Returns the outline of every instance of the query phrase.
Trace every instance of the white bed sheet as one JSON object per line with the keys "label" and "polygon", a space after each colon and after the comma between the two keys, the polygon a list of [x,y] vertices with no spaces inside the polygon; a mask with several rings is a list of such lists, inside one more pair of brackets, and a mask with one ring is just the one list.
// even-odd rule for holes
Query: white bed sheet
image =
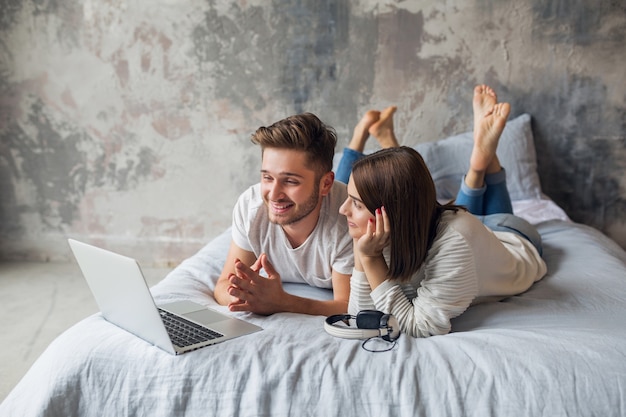
{"label": "white bed sheet", "polygon": [[[232,314],[264,327],[263,331],[179,356],[172,356],[115,327],[96,314],[76,324],[57,338],[46,350],[0,406],[0,416],[119,416],[126,415],[177,416],[478,416],[542,415],[559,416],[625,416],[626,408],[626,253],[615,243],[591,227],[581,226],[553,213],[546,218],[532,218],[544,240],[548,275],[524,294],[501,301],[474,306],[453,322],[453,333],[420,340],[401,336],[395,349],[384,353],[370,353],[362,349],[359,341],[334,338],[323,331],[323,317],[283,313],[265,317],[244,313]],[[226,231],[187,260],[151,290],[159,301],[189,299],[215,307],[211,294],[214,281],[219,274],[231,235]],[[322,298],[332,297],[330,291],[292,284],[286,289],[300,294]],[[535,212],[532,201],[517,206],[518,213]],[[554,203],[537,200],[535,205],[544,209]]]}

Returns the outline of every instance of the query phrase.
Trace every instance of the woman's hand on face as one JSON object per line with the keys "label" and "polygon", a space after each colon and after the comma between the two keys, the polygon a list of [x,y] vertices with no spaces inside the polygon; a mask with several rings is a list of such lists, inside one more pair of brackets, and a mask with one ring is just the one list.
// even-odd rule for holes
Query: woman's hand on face
{"label": "woman's hand on face", "polygon": [[381,256],[384,248],[390,244],[390,226],[388,217],[385,209],[382,207],[376,210],[375,219],[370,219],[368,223],[366,233],[357,240],[356,244],[360,257],[376,257]]}

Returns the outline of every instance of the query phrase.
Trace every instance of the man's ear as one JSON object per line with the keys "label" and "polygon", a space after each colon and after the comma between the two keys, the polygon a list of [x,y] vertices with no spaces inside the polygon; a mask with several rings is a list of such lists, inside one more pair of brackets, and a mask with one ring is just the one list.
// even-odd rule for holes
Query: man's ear
{"label": "man's ear", "polygon": [[324,174],[320,180],[320,193],[323,197],[324,196],[329,194],[332,188],[334,181],[334,177],[335,175],[333,171],[330,171],[325,174]]}

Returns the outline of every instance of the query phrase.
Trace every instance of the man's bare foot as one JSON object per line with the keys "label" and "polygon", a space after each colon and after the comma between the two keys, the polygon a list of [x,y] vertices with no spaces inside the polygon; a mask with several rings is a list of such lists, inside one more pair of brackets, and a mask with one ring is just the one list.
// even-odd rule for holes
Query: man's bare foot
{"label": "man's bare foot", "polygon": [[491,112],[497,101],[497,97],[495,91],[487,85],[482,84],[476,86],[474,90],[473,100],[474,128],[480,124],[481,119]]}
{"label": "man's bare foot", "polygon": [[348,147],[359,152],[363,152],[366,142],[370,134],[369,131],[370,127],[375,124],[379,120],[381,112],[374,110],[368,110],[354,128],[353,135]]}
{"label": "man's bare foot", "polygon": [[398,106],[391,106],[380,112],[379,120],[369,128],[369,133],[377,139],[382,148],[398,147],[399,145],[394,133],[393,116]]}
{"label": "man's bare foot", "polygon": [[[499,162],[497,162],[496,151],[500,137],[503,131],[510,112],[510,105],[507,103],[498,103],[493,106],[493,109],[483,116],[474,128],[474,144],[470,160],[470,169],[479,172],[494,172],[500,169]],[[497,166],[494,168],[492,163],[495,159]]]}

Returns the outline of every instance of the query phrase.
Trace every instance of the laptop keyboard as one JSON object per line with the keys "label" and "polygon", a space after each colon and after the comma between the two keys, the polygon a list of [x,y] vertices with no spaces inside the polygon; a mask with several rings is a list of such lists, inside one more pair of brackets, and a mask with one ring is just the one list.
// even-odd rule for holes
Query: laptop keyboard
{"label": "laptop keyboard", "polygon": [[221,333],[216,332],[159,308],[159,312],[172,342],[177,346],[182,348],[199,343],[214,339],[223,336]]}

